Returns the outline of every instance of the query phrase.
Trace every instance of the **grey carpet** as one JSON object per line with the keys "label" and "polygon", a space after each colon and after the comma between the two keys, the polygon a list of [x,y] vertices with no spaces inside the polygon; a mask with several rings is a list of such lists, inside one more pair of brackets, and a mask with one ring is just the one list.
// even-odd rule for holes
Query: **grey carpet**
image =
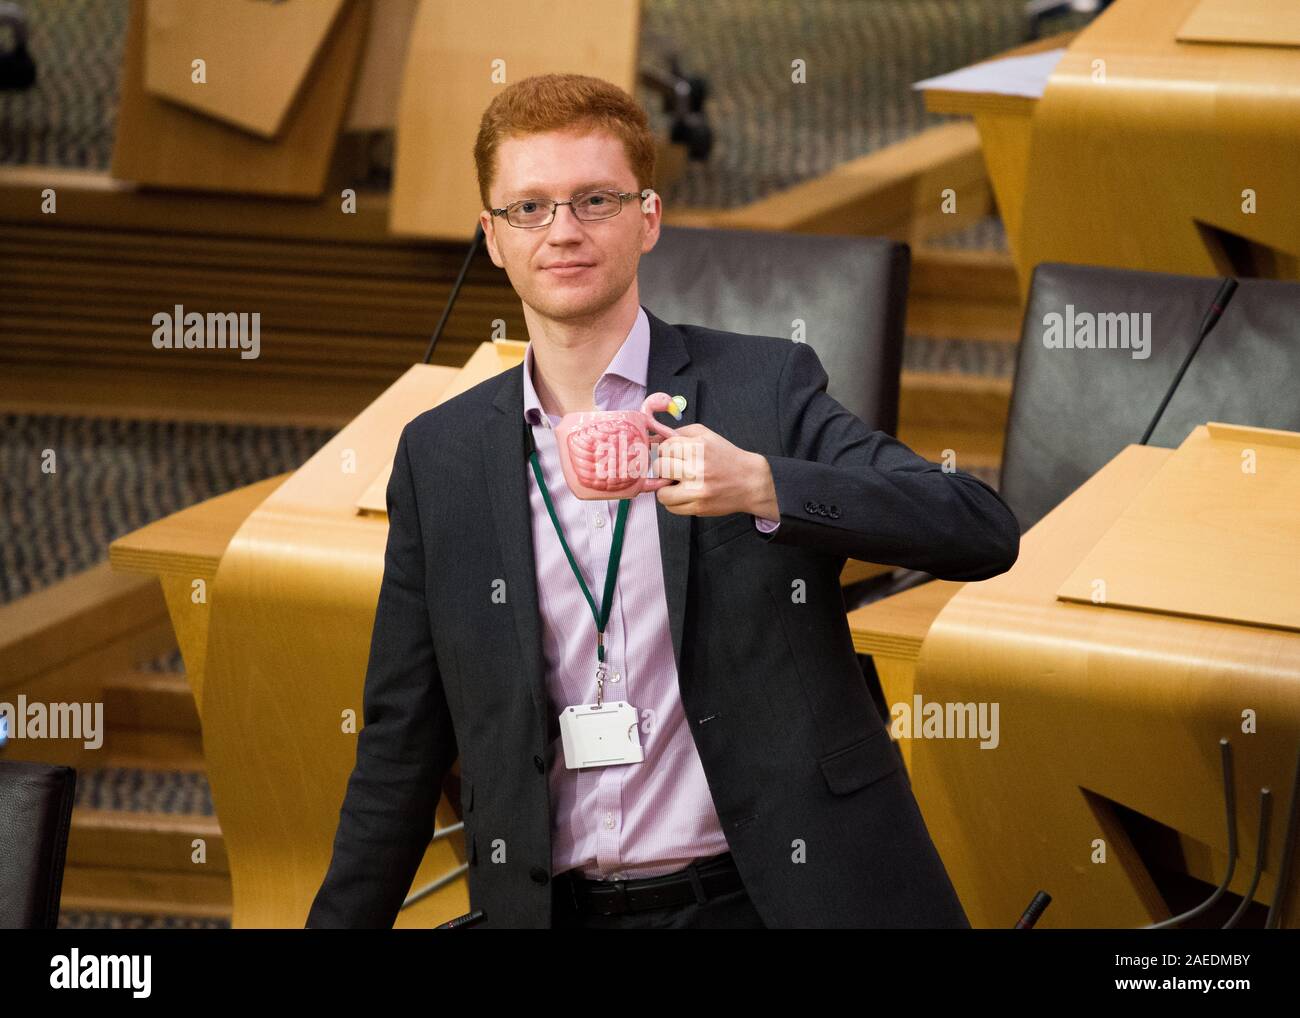
{"label": "grey carpet", "polygon": [[183,771],[150,771],[127,768],[107,767],[78,771],[75,804],[79,808],[132,812],[183,814],[206,816],[215,816],[209,785],[203,772]]}
{"label": "grey carpet", "polygon": [[266,427],[14,414],[0,416],[0,604],[6,603],[105,560],[109,542],[154,520],[211,497],[300,466],[335,433],[329,429]]}

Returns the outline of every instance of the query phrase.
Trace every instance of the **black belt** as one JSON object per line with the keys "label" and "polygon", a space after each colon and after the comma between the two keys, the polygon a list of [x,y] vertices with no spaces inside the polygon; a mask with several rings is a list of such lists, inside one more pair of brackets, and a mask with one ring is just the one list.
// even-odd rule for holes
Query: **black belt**
{"label": "black belt", "polygon": [[627,880],[595,880],[583,877],[578,870],[570,870],[556,876],[554,890],[562,902],[585,914],[614,915],[694,902],[703,903],[711,898],[744,888],[730,851],[720,855],[695,861],[683,870],[659,876]]}

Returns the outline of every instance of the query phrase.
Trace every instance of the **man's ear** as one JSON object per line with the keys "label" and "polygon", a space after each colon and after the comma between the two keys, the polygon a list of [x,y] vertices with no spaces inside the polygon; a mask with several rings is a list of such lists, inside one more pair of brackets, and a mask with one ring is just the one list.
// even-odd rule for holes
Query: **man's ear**
{"label": "man's ear", "polygon": [[495,233],[495,225],[496,219],[486,210],[480,210],[479,221],[483,228],[485,236],[485,243],[492,261],[497,268],[505,268],[497,247]]}
{"label": "man's ear", "polygon": [[641,254],[649,253],[654,247],[659,239],[662,214],[662,199],[654,189],[646,188],[641,193],[640,208],[645,226]]}

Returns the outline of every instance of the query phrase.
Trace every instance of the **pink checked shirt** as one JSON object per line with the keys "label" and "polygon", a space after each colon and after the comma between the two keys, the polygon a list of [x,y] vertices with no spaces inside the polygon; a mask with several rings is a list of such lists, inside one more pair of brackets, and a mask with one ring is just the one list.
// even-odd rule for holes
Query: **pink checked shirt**
{"label": "pink checked shirt", "polygon": [[[625,700],[639,711],[644,759],[641,763],[571,770],[566,767],[558,735],[548,749],[548,774],[553,817],[552,843],[553,875],[575,868],[597,879],[634,879],[664,874],[729,850],[683,710],[667,614],[654,492],[645,492],[632,499],[625,525],[624,544],[605,639],[608,668],[605,700]],[[556,718],[566,706],[595,702],[596,630],[592,613],[565,556],[535,479],[529,468],[532,531],[543,638],[543,656],[550,711]],[[561,417],[544,413],[532,382],[533,352],[529,341],[524,358],[524,414],[532,429],[542,471],[567,542],[599,608],[619,501],[577,500],[565,482],[552,429]],[[650,342],[649,321],[642,307],[626,339],[594,387],[592,404],[602,410],[638,409],[645,398]],[[762,532],[774,531],[780,522],[755,518]]]}

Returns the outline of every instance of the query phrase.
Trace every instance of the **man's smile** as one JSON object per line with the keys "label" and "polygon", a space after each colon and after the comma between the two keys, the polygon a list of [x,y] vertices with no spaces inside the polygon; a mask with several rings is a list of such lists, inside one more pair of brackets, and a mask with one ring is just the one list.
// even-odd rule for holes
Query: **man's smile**
{"label": "man's smile", "polygon": [[544,267],[544,271],[549,272],[556,276],[564,278],[579,275],[588,269],[594,267],[591,263],[576,261],[561,261]]}

